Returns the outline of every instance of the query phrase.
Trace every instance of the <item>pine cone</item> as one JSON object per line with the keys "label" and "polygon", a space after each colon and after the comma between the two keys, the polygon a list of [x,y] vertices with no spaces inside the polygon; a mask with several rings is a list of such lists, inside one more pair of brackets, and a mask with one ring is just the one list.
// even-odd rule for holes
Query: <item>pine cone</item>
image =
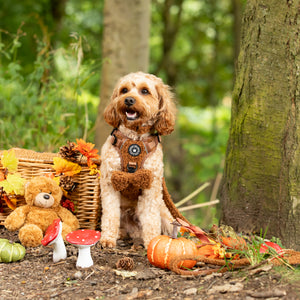
{"label": "pine cone", "polygon": [[60,179],[60,184],[59,184],[64,190],[69,191],[69,192],[74,190],[76,188],[77,184],[77,183],[73,181],[72,177],[68,176],[61,176]]}
{"label": "pine cone", "polygon": [[128,257],[124,257],[120,259],[119,259],[117,263],[116,264],[117,269],[121,269],[130,271],[133,270],[134,266],[134,262],[132,258]]}
{"label": "pine cone", "polygon": [[63,145],[65,146],[60,147],[59,152],[60,156],[65,159],[72,162],[76,162],[79,159],[80,153],[78,150],[75,150],[75,143],[72,142],[68,142],[68,145]]}

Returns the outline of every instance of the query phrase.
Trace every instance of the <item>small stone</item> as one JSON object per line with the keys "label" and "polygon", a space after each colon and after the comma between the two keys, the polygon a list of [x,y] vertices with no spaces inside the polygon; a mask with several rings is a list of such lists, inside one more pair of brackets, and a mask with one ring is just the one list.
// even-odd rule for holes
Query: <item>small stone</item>
{"label": "small stone", "polygon": [[196,295],[197,293],[197,288],[190,288],[186,290],[185,289],[183,293],[188,296],[191,295]]}
{"label": "small stone", "polygon": [[133,294],[131,295],[136,294],[138,293],[138,288],[134,287],[131,292],[130,294]]}
{"label": "small stone", "polygon": [[77,279],[81,279],[83,275],[81,271],[77,271],[76,273],[75,271],[74,278]]}

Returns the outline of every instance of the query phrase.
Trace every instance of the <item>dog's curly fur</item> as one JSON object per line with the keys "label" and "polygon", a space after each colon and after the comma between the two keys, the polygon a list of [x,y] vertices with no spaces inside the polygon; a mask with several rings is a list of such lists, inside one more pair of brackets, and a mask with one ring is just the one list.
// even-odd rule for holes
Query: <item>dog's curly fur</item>
{"label": "dog's curly fur", "polygon": [[[143,190],[141,195],[134,201],[127,199],[114,189],[111,180],[112,172],[121,170],[121,161],[118,151],[112,144],[113,137],[109,136],[102,148],[101,155],[102,160],[101,169],[101,180],[102,221],[101,228],[102,232],[101,243],[102,247],[115,247],[117,239],[126,232],[133,238],[142,238],[146,248],[151,240],[162,232],[168,234],[172,231],[171,224],[173,219],[163,200],[162,191],[163,169],[163,151],[160,143],[155,150],[145,161],[143,168],[152,172],[153,180],[150,188]],[[113,92],[110,102],[104,112],[104,118],[109,125],[120,130],[122,134],[131,139],[138,140],[154,133],[161,135],[169,135],[174,129],[176,108],[169,86],[165,85],[161,79],[151,74],[139,72],[128,74],[120,79]]]}

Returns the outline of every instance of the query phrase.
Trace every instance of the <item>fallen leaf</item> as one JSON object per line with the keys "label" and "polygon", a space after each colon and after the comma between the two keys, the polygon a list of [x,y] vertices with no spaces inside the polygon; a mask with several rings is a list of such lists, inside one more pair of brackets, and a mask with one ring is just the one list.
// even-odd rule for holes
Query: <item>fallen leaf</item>
{"label": "fallen leaf", "polygon": [[244,289],[244,285],[242,283],[238,282],[234,283],[226,283],[222,285],[216,286],[214,286],[210,289],[209,289],[207,293],[209,294],[220,293],[234,292],[238,292],[243,290]]}
{"label": "fallen leaf", "polygon": [[256,268],[252,270],[249,271],[249,275],[253,275],[258,274],[264,272],[269,272],[273,267],[273,265],[271,264],[264,264],[262,267]]}
{"label": "fallen leaf", "polygon": [[274,298],[286,296],[287,294],[285,290],[281,290],[274,288],[276,289],[264,291],[259,291],[252,292],[250,291],[246,293],[252,297],[257,298]]}
{"label": "fallen leaf", "polygon": [[134,277],[138,274],[137,271],[133,271],[119,270],[115,270],[113,271],[117,274],[116,275],[122,276],[123,279],[127,278]]}

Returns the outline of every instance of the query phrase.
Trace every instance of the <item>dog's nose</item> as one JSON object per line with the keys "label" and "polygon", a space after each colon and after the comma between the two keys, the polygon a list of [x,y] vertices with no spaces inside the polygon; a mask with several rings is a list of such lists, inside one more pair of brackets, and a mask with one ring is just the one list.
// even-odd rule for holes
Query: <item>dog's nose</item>
{"label": "dog's nose", "polygon": [[129,97],[125,98],[125,102],[124,100],[125,105],[129,107],[133,105],[134,103],[135,105],[136,100],[135,99],[131,97]]}
{"label": "dog's nose", "polygon": [[42,197],[47,200],[50,199],[50,195],[48,194],[46,194]]}

